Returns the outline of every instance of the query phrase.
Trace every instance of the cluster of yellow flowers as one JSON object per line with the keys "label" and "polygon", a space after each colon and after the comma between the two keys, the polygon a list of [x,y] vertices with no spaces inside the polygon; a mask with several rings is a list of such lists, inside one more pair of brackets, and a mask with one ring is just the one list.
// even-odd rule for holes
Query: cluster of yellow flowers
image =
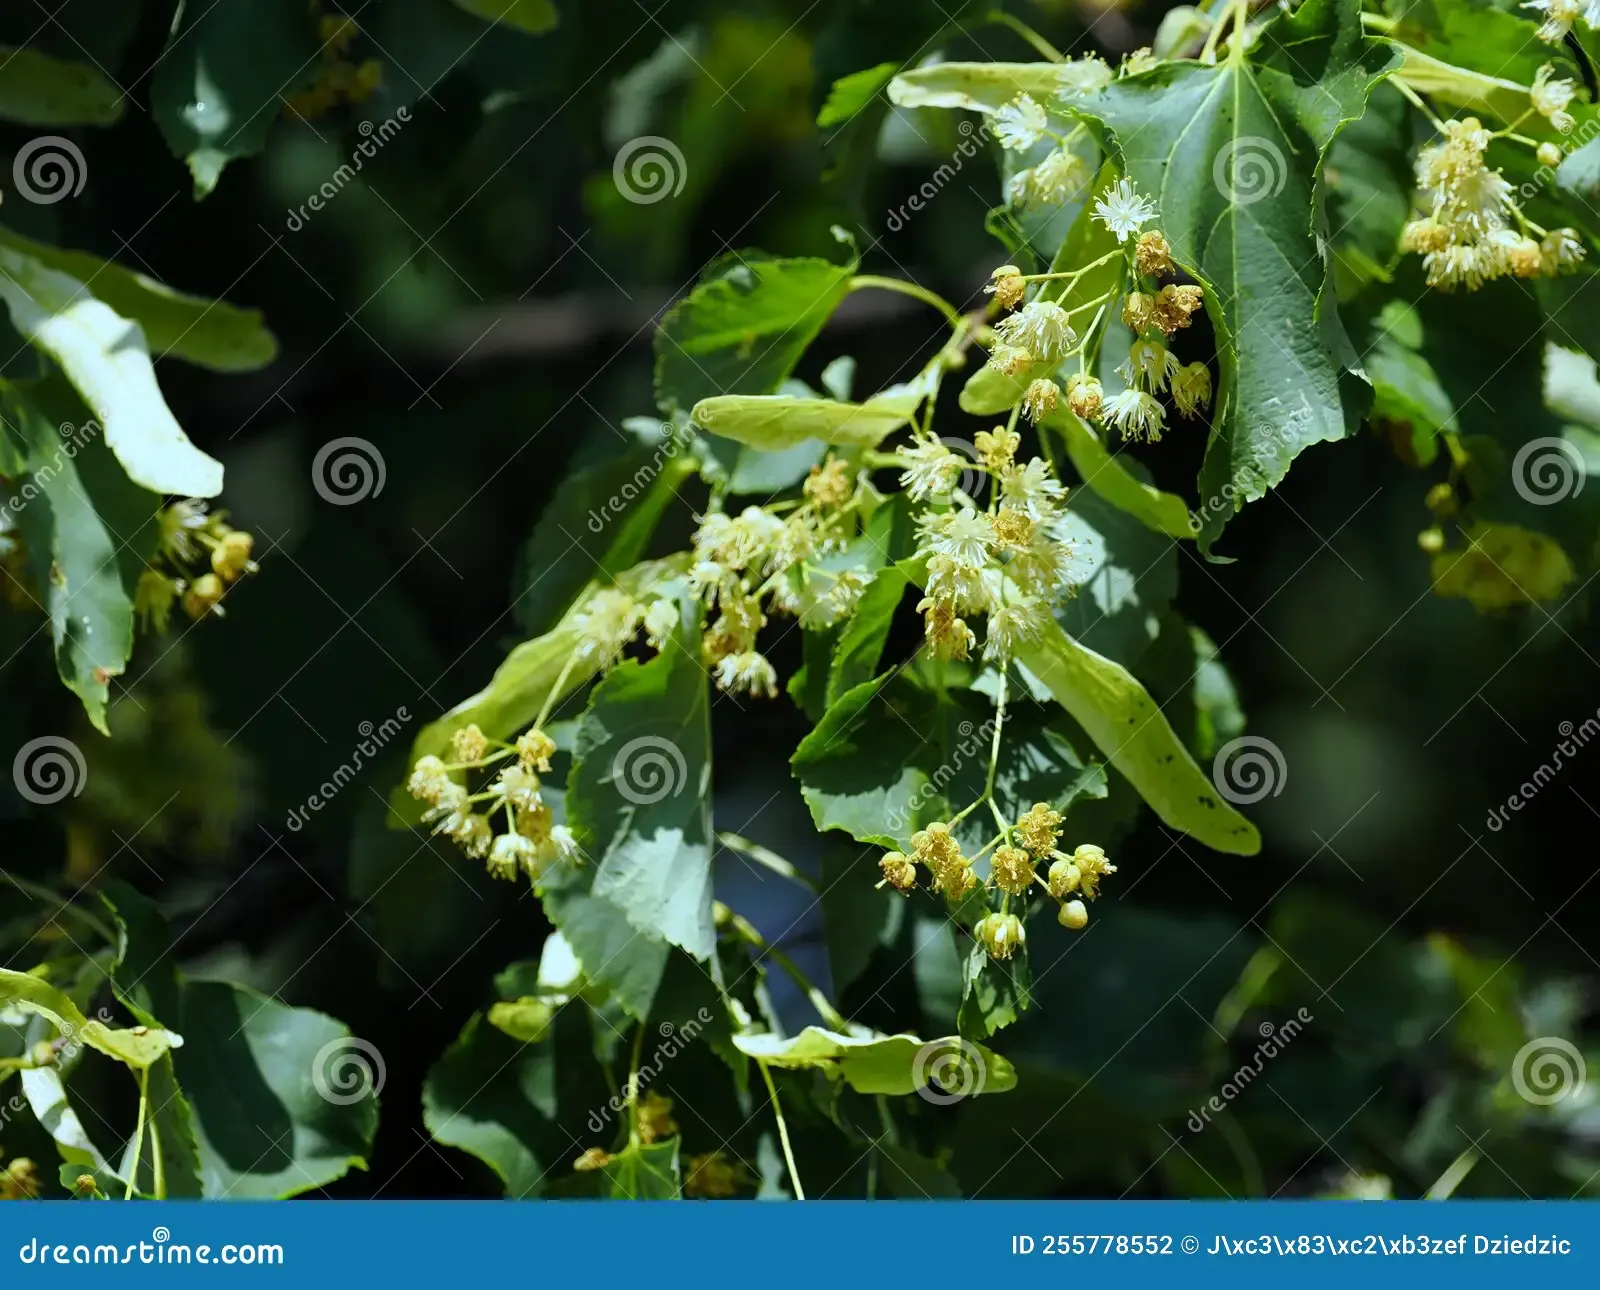
{"label": "cluster of yellow flowers", "polygon": [[167,629],[173,605],[180,602],[186,614],[195,621],[210,613],[223,614],[221,603],[230,584],[259,568],[251,558],[254,545],[252,534],[227,525],[225,512],[208,513],[204,501],[186,499],[165,507],[158,518],[159,534],[157,553],[137,581],[134,609],[146,626],[162,633]]}
{"label": "cluster of yellow flowers", "polygon": [[800,502],[745,508],[737,517],[716,511],[703,516],[694,538],[691,584],[713,617],[702,641],[702,658],[722,691],[775,698],[778,690],[775,669],[756,647],[757,634],[768,621],[767,610],[794,615],[806,628],[823,628],[851,613],[869,581],[865,573],[844,567],[856,505],[865,494],[862,480],[845,462],[831,455],[807,477]]}
{"label": "cluster of yellow flowers", "polygon": [[[1118,239],[1119,249],[1075,270],[1026,276],[1013,264],[994,269],[988,289],[1002,308],[1016,310],[995,325],[989,364],[1011,377],[1043,367],[1050,374],[1036,378],[1026,387],[1021,408],[1035,423],[1056,410],[1064,394],[1052,376],[1062,362],[1076,354],[1080,369],[1066,380],[1065,398],[1072,413],[1132,439],[1159,440],[1166,421],[1166,408],[1158,396],[1166,392],[1181,416],[1191,419],[1210,402],[1213,389],[1209,368],[1202,361],[1182,365],[1167,346],[1170,336],[1189,325],[1203,303],[1202,287],[1163,280],[1177,275],[1169,244],[1159,231],[1142,229],[1157,214],[1155,205],[1125,176],[1095,201],[1095,217]],[[1081,337],[1071,321],[1074,314],[1094,309],[1096,321],[1114,297],[1112,292],[1067,309],[1046,297],[1052,282],[1063,281],[1062,300],[1083,274],[1118,255],[1126,258],[1135,284],[1122,301],[1121,318],[1134,334],[1128,359],[1117,369],[1127,388],[1107,396],[1100,381],[1086,373],[1084,349],[1088,336]],[[1029,284],[1045,284],[1034,300],[1023,305]]]}
{"label": "cluster of yellow flowers", "polygon": [[5,1166],[0,1167],[0,1200],[34,1200],[41,1192],[41,1176],[37,1165],[30,1158],[18,1157]]}
{"label": "cluster of yellow flowers", "polygon": [[[433,825],[433,832],[447,836],[473,858],[486,859],[489,875],[511,882],[521,873],[537,885],[557,862],[579,859],[577,842],[567,826],[554,823],[552,809],[542,798],[540,774],[549,772],[556,744],[537,724],[510,744],[488,738],[476,724],[469,724],[452,734],[449,761],[430,754],[416,761],[406,787],[413,797],[428,805],[423,819]],[[460,780],[471,772],[487,780],[481,790],[473,793]],[[496,818],[504,820],[505,831],[496,833]]]}
{"label": "cluster of yellow flowers", "polygon": [[[1089,922],[1085,901],[1097,899],[1101,877],[1117,872],[1100,847],[1090,844],[1079,845],[1070,856],[1058,849],[1063,816],[1045,803],[1036,803],[1003,835],[990,860],[989,885],[1004,893],[1006,906],[1012,897],[1023,897],[1036,883],[1058,902],[1058,923],[1072,930],[1081,930]],[[878,862],[883,882],[908,895],[919,883],[919,865],[929,871],[931,890],[957,901],[979,886],[972,859],[965,856],[948,823],[934,823],[912,835],[910,855],[896,851],[887,853]],[[1007,960],[1026,940],[1021,917],[1003,907],[980,918],[973,931],[993,959]],[[1046,876],[1040,877],[1035,865],[1050,860]]]}
{"label": "cluster of yellow flowers", "polygon": [[[1510,275],[1522,278],[1556,275],[1573,269],[1584,257],[1584,248],[1573,228],[1546,230],[1527,219],[1501,171],[1487,166],[1484,153],[1495,137],[1476,116],[1442,123],[1443,140],[1420,150],[1415,165],[1419,199],[1426,212],[1408,223],[1402,233],[1401,250],[1422,254],[1428,285],[1447,289],[1460,285],[1474,291],[1487,281]],[[1533,107],[1559,125],[1573,120],[1564,110],[1574,91],[1571,82],[1551,80],[1546,64],[1532,90]],[[1560,149],[1548,143],[1537,146],[1543,164],[1560,163]]]}
{"label": "cluster of yellow flowers", "polygon": [[342,105],[364,102],[382,84],[382,62],[371,57],[355,64],[345,56],[361,32],[354,19],[342,13],[330,13],[319,16],[320,64],[316,80],[309,88],[285,98],[288,110],[306,120],[315,120]]}
{"label": "cluster of yellow flowers", "polygon": [[[1071,550],[1063,535],[1066,491],[1049,464],[1036,456],[1024,464],[1014,460],[1021,436],[998,426],[974,437],[978,461],[970,464],[932,436],[920,433],[899,457],[905,467],[900,481],[912,499],[949,498],[948,509],[927,508],[919,517],[917,557],[927,562],[926,595],[917,607],[925,619],[926,639],[935,657],[966,659],[977,639],[966,618],[980,613],[987,616],[983,658],[1007,660],[1021,643],[1034,637],[1049,615],[1051,602],[1072,588],[1069,573]],[[998,496],[984,513],[956,490],[957,479],[964,467],[998,479]]]}

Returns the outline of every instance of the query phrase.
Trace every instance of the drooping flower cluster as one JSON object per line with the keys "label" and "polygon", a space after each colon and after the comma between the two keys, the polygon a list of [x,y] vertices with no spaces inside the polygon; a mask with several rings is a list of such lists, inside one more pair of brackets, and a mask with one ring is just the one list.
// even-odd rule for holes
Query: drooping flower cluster
{"label": "drooping flower cluster", "polygon": [[[1571,269],[1584,257],[1584,248],[1572,229],[1544,230],[1525,218],[1512,187],[1499,170],[1488,166],[1484,157],[1493,136],[1476,117],[1445,122],[1443,140],[1420,150],[1415,166],[1419,200],[1426,212],[1408,223],[1402,232],[1401,249],[1422,254],[1428,285],[1448,289],[1459,285],[1473,291],[1492,279],[1510,275],[1518,277],[1552,276]],[[1570,84],[1543,78],[1544,84],[1535,86],[1534,104],[1539,107],[1541,96],[1553,119],[1570,98]]]}
{"label": "drooping flower cluster", "polygon": [[[709,623],[702,642],[702,659],[721,689],[730,693],[777,697],[776,670],[756,647],[758,633],[768,622],[768,610],[793,615],[807,628],[822,628],[839,621],[853,610],[869,580],[859,569],[850,568],[846,552],[861,482],[843,460],[831,456],[805,480],[802,503],[784,518],[770,508],[748,507],[735,517],[716,511],[703,517],[693,540],[692,586],[706,606]],[[945,465],[939,460],[935,472],[924,480],[925,491],[944,479]]]}
{"label": "drooping flower cluster", "polygon": [[[1058,903],[1058,923],[1072,930],[1080,930],[1089,921],[1085,902],[1098,898],[1101,879],[1117,871],[1100,847],[1083,843],[1069,856],[1058,849],[1063,815],[1044,803],[1035,803],[998,840],[991,858],[988,885],[1002,893],[1002,909],[990,911],[977,921],[972,932],[994,960],[1005,960],[1027,941],[1023,921],[1009,906],[1038,886]],[[979,887],[979,879],[947,823],[934,823],[912,835],[910,855],[896,851],[887,853],[878,861],[883,882],[908,895],[919,883],[919,866],[929,871],[929,889],[957,903]],[[1039,875],[1035,865],[1050,860],[1047,878]]]}
{"label": "drooping flower cluster", "polygon": [[[579,847],[568,827],[555,823],[551,807],[542,799],[540,774],[549,772],[556,742],[537,725],[510,743],[491,739],[474,723],[452,734],[449,760],[429,754],[416,761],[406,786],[409,793],[427,806],[423,817],[436,834],[446,835],[474,859],[485,859],[490,876],[511,881],[521,873],[537,885],[555,863],[579,859]],[[475,793],[462,780],[471,774],[484,783]],[[504,831],[497,833],[497,822],[503,823]]]}
{"label": "drooping flower cluster", "polygon": [[222,601],[229,585],[258,568],[252,557],[255,542],[251,534],[226,524],[226,512],[208,513],[205,501],[187,498],[168,506],[159,514],[157,551],[140,577],[135,591],[135,611],[147,627],[162,633],[168,628],[173,606],[179,603],[190,618],[198,620],[210,613],[223,615]]}
{"label": "drooping flower cluster", "polygon": [[1543,15],[1537,34],[1543,40],[1552,44],[1562,44],[1580,17],[1590,30],[1600,30],[1600,4],[1593,0],[1528,0],[1520,7],[1533,10]]}
{"label": "drooping flower cluster", "polygon": [[936,441],[923,441],[901,479],[910,494],[928,496],[927,482],[963,468],[996,478],[999,493],[987,512],[957,497],[948,509],[929,508],[919,517],[916,556],[926,562],[925,596],[916,608],[924,615],[926,641],[935,657],[966,660],[977,639],[968,619],[987,616],[983,658],[993,661],[1009,660],[1018,645],[1034,637],[1049,616],[1052,603],[1073,589],[1069,575],[1071,551],[1063,532],[1066,492],[1049,465],[1036,457],[1023,464],[1014,459],[1020,436],[1001,428],[976,435],[977,463],[967,463]]}
{"label": "drooping flower cluster", "polygon": [[[1035,424],[1047,418],[1060,406],[1063,394],[1053,375],[1064,360],[1078,353],[1080,370],[1067,378],[1065,400],[1072,414],[1133,439],[1158,440],[1166,424],[1167,406],[1160,397],[1166,395],[1181,417],[1192,418],[1205,409],[1212,397],[1212,377],[1205,363],[1182,364],[1166,346],[1173,333],[1189,326],[1204,302],[1201,286],[1170,281],[1178,273],[1168,243],[1159,231],[1143,229],[1157,214],[1157,206],[1124,176],[1102,194],[1094,206],[1095,217],[1118,239],[1119,250],[1077,269],[1029,276],[1010,264],[994,270],[988,289],[1000,307],[1017,310],[995,324],[989,363],[1007,376],[1036,375],[1024,391],[1021,409]],[[1117,255],[1124,256],[1134,283],[1121,304],[1121,320],[1135,333],[1128,360],[1118,368],[1127,388],[1107,396],[1099,380],[1083,371],[1083,346],[1072,315],[1092,309],[1106,310],[1115,299],[1113,292],[1068,308],[1049,297],[1052,283],[1064,280],[1061,301],[1088,270]],[[1040,294],[1024,305],[1029,283],[1041,283]]]}

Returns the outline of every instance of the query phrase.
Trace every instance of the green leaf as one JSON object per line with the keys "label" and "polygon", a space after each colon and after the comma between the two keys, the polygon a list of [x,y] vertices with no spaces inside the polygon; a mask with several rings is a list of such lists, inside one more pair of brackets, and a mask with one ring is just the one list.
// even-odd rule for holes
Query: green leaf
{"label": "green leaf", "polygon": [[68,1041],[91,1048],[137,1072],[146,1070],[184,1043],[182,1035],[161,1028],[142,1026],[131,1029],[118,1029],[86,1017],[68,995],[37,976],[0,968],[0,1006],[12,1006],[45,1019]]}
{"label": "green leaf", "polygon": [[[1178,592],[1178,548],[1172,539],[1151,529],[1093,492],[1078,492],[1063,522],[1062,533],[1072,552],[1071,576],[1077,592],[1055,610],[1056,621],[1082,644],[1128,668],[1135,667],[1158,632],[1160,616]],[[1129,470],[1143,470],[1135,461]]]}
{"label": "green leaf", "polygon": [[[591,587],[549,632],[516,646],[496,671],[489,684],[423,728],[418,734],[411,750],[410,763],[428,754],[445,755],[455,731],[476,723],[491,739],[509,739],[533,721],[549,698],[552,706],[587,683],[598,671],[598,658],[582,656],[568,669],[568,662],[584,640],[577,622],[596,586]],[[664,589],[687,568],[687,558],[678,556],[670,561],[645,561],[615,578],[615,586],[635,597],[666,593]],[[420,821],[422,809],[401,787],[392,795],[391,804],[397,823]],[[562,690],[551,699],[551,691],[560,680]]]}
{"label": "green leaf", "polygon": [[817,1069],[863,1094],[907,1095],[928,1087],[934,1076],[952,1074],[951,1062],[959,1066],[961,1083],[968,1096],[1009,1091],[1017,1083],[1014,1068],[1003,1056],[953,1036],[926,1041],[909,1034],[843,1034],[817,1026],[809,1026],[789,1039],[767,1034],[735,1035],[734,1042],[741,1052],[768,1065],[791,1069]]}
{"label": "green leaf", "polygon": [[[701,960],[709,959],[715,947],[711,890],[710,754],[709,681],[698,657],[701,632],[699,608],[685,599],[680,630],[652,661],[622,661],[595,689],[579,727],[574,765],[567,782],[567,820],[596,866],[590,895],[613,903],[642,936],[680,946]],[[592,969],[596,967],[575,940],[578,956]]]}
{"label": "green leaf", "polygon": [[578,956],[588,977],[609,991],[631,1016],[641,1020],[649,1015],[673,952],[666,942],[640,934],[619,905],[590,893],[586,884],[592,881],[592,867],[587,867],[582,880],[563,886],[552,886],[543,893],[544,909]]}
{"label": "green leaf", "polygon": [[836,645],[828,671],[825,699],[830,706],[846,692],[868,681],[877,674],[879,661],[897,610],[910,581],[903,572],[893,567],[886,567],[878,572],[861,596]]}
{"label": "green leaf", "polygon": [[[962,1037],[983,1039],[1016,1022],[1032,1005],[1030,959],[1026,951],[1004,961],[993,960],[981,944],[972,941],[963,964],[961,1002],[958,1014],[958,1028]],[[957,933],[960,942],[968,939]]]}
{"label": "green leaf", "polygon": [[125,95],[96,68],[86,63],[59,59],[33,49],[0,45],[0,117],[31,126],[111,125],[121,118]]}
{"label": "green leaf", "polygon": [[1156,488],[1135,475],[1121,460],[1122,452],[1110,452],[1093,428],[1063,408],[1050,416],[1044,424],[1061,434],[1070,461],[1085,485],[1107,503],[1130,515],[1155,532],[1174,538],[1193,539],[1195,521],[1183,498]]}
{"label": "green leaf", "polygon": [[184,0],[174,21],[171,39],[155,66],[151,89],[152,114],[174,156],[185,160],[193,177],[196,200],[210,194],[229,160],[259,154],[282,110],[282,99],[314,83],[319,71],[319,49],[313,17],[301,6],[276,0],[230,0],[224,7],[198,0]]}
{"label": "green leaf", "polygon": [[0,244],[0,291],[18,333],[56,361],[104,428],[105,439],[132,481],[154,492],[208,498],[222,491],[222,465],[193,446],[173,417],[160,392],[142,329],[97,299],[79,279],[46,266],[33,257]]}
{"label": "green leaf", "polygon": [[[76,1171],[103,1173],[109,1178],[115,1178],[115,1173],[91,1138],[81,1119],[71,1105],[59,1072],[51,1068],[20,1071],[20,1082],[30,1110],[39,1124],[52,1138],[62,1159]],[[119,1197],[125,1193],[126,1181],[121,1180],[124,1185],[115,1192]]]}
{"label": "green leaf", "polygon": [[508,1198],[522,1198],[540,1193],[551,1180],[567,1177],[570,1164],[581,1152],[568,1127],[611,1139],[619,1122],[601,1070],[591,1051],[588,1018],[581,1007],[559,1009],[548,1041],[530,1046],[506,1035],[489,1023],[484,1013],[476,1013],[430,1069],[423,1086],[423,1119],[428,1132],[438,1141],[465,1151],[486,1163],[502,1181]]}
{"label": "green leaf", "polygon": [[753,251],[719,260],[701,284],[663,318],[655,337],[657,401],[664,414],[686,413],[703,399],[721,395],[774,393],[849,290],[856,263],[837,265],[821,259],[774,259]]}
{"label": "green leaf", "polygon": [[679,1180],[679,1140],[675,1137],[662,1142],[651,1144],[630,1144],[626,1149],[610,1157],[602,1171],[610,1186],[609,1198],[624,1200],[666,1200],[679,1198],[681,1191]]}
{"label": "green leaf", "polygon": [[[842,829],[863,843],[904,850],[912,833],[933,821],[947,820],[982,794],[991,753],[993,710],[984,697],[969,691],[935,692],[902,669],[855,687],[835,701],[793,754],[791,765],[818,830]],[[996,775],[996,802],[1010,819],[1038,800],[1063,809],[1080,795],[1103,796],[1105,783],[1098,766],[1086,765],[1062,735],[1045,724],[1044,710],[1020,702],[1008,711]],[[975,812],[957,830],[963,844],[976,851],[990,836],[991,824]]]}
{"label": "green leaf", "polygon": [[536,996],[523,996],[513,1000],[496,1003],[488,1010],[487,1019],[491,1026],[519,1042],[529,1044],[538,1042],[548,1035],[555,1008],[551,1003]]}
{"label": "green leaf", "polygon": [[33,595],[47,616],[60,677],[81,699],[92,724],[105,734],[110,679],[123,673],[132,650],[134,630],[131,589],[155,531],[144,529],[160,507],[160,499],[130,483],[94,432],[96,427],[80,419],[75,399],[45,383],[0,384],[0,415],[10,426],[26,472],[13,489],[13,515],[27,542],[34,575]]}
{"label": "green leaf", "polygon": [[[331,1017],[308,1009],[291,1007],[232,982],[191,980],[173,965],[170,932],[153,904],[124,884],[113,883],[103,896],[119,930],[118,956],[112,972],[120,998],[137,1013],[180,1025],[187,1041],[172,1060],[173,1085],[192,1108],[191,1132],[199,1154],[201,1187],[206,1198],[263,1199],[287,1197],[328,1185],[355,1167],[364,1168],[377,1130],[378,1096],[386,1075],[382,1054]],[[171,1123],[182,1124],[182,1107],[170,1106]]]}
{"label": "green leaf", "polygon": [[899,385],[859,404],[775,395],[722,395],[703,399],[694,406],[690,419],[706,430],[739,443],[765,450],[789,449],[813,439],[833,446],[874,448],[888,435],[908,422],[923,398],[923,390]]}
{"label": "green leaf", "polygon": [[695,470],[694,462],[673,437],[654,449],[638,448],[575,472],[556,489],[525,545],[513,590],[514,613],[521,628],[534,635],[550,630],[592,580],[606,581],[639,562],[679,484]]}
{"label": "green leaf", "polygon": [[786,449],[767,451],[749,447],[739,449],[728,483],[728,492],[733,495],[769,495],[797,485],[807,476],[812,468],[822,462],[828,446],[819,440],[806,440]]}
{"label": "green leaf", "polygon": [[985,62],[944,62],[902,73],[889,84],[889,98],[896,106],[968,109],[992,113],[1025,92],[1046,108],[1053,106],[1059,97],[1074,99],[1110,83],[1114,75],[1109,66],[1098,60],[1087,59],[1060,63],[1038,62],[1017,64]]}
{"label": "green leaf", "polygon": [[816,119],[816,125],[822,129],[830,129],[846,124],[871,103],[894,76],[899,67],[898,63],[888,62],[850,74],[835,81],[831,87],[827,98]]}
{"label": "green leaf", "polygon": [[1556,169],[1556,187],[1564,194],[1575,199],[1584,207],[1590,207],[1600,200],[1600,137],[1595,137],[1565,156]]}
{"label": "green leaf", "polygon": [[559,14],[553,0],[452,0],[458,8],[485,21],[501,23],[531,35],[538,35],[556,28],[559,23]]}
{"label": "green leaf", "polygon": [[1388,282],[1400,257],[1400,233],[1410,213],[1411,192],[1415,182],[1408,150],[1410,142],[1410,108],[1397,89],[1384,83],[1373,91],[1364,114],[1340,133],[1328,150],[1325,169],[1332,242],[1340,271],[1340,298],[1352,295],[1368,281]]}
{"label": "green leaf", "polygon": [[1200,483],[1205,505],[1201,544],[1208,548],[1232,514],[1282,480],[1296,454],[1313,443],[1343,438],[1353,418],[1340,391],[1341,373],[1356,361],[1324,286],[1328,271],[1313,226],[1317,173],[1324,153],[1342,127],[1362,116],[1369,90],[1395,63],[1393,55],[1361,34],[1357,0],[1310,0],[1266,29],[1256,47],[1257,62],[1175,63],[1115,83],[1082,108],[1108,128],[1132,179],[1158,202],[1158,224],[1179,263],[1203,283],[1206,314],[1217,331],[1223,377]]}
{"label": "green leaf", "polygon": [[1018,648],[1016,660],[1035,674],[1164,822],[1216,850],[1251,856],[1260,850],[1260,836],[1254,826],[1222,799],[1188,752],[1144,687],[1124,667],[1082,646],[1052,622],[1037,639]]}
{"label": "green leaf", "polygon": [[278,344],[259,313],[214,300],[183,294],[149,277],[86,252],[66,250],[32,240],[0,226],[0,247],[8,248],[93,287],[93,295],[118,314],[140,324],[149,348],[159,357],[174,357],[221,372],[249,372],[268,366],[278,355]]}
{"label": "green leaf", "polygon": [[1422,353],[1422,323],[1415,310],[1401,300],[1389,301],[1374,322],[1362,365],[1374,388],[1373,418],[1410,425],[1412,450],[1419,465],[1431,464],[1438,452],[1437,436],[1440,432],[1459,433],[1455,408],[1426,357]]}

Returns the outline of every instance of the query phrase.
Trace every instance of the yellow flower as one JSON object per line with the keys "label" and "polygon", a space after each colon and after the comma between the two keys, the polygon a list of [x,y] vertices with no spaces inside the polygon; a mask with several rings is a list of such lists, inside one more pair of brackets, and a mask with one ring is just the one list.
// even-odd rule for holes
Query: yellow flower
{"label": "yellow flower", "polygon": [[879,867],[884,881],[902,893],[907,893],[916,886],[917,876],[915,864],[902,853],[896,851],[885,854],[879,861]]}
{"label": "yellow flower", "polygon": [[1026,292],[1026,284],[1017,265],[1001,265],[994,270],[986,290],[994,295],[997,303],[1004,309],[1014,309],[1023,299]]}
{"label": "yellow flower", "polygon": [[995,851],[991,864],[992,879],[997,887],[1011,895],[1024,895],[1034,881],[1033,861],[1027,851],[1012,846],[1002,846]]}
{"label": "yellow flower", "polygon": [[472,723],[454,732],[451,738],[452,759],[458,763],[474,763],[480,761],[489,751],[488,739],[476,724]]}
{"label": "yellow flower", "polygon": [[526,732],[517,739],[515,748],[522,765],[529,769],[548,774],[551,769],[551,758],[557,749],[553,739],[541,729],[534,729]]}
{"label": "yellow flower", "polygon": [[983,464],[992,470],[1002,470],[1011,463],[1020,444],[1020,435],[1013,431],[1008,432],[1002,427],[997,427],[992,431],[979,431],[974,438],[974,446]]}
{"label": "yellow flower", "polygon": [[1036,803],[1019,818],[1015,826],[1015,831],[1025,847],[1036,857],[1043,858],[1055,848],[1063,816],[1045,803]]}
{"label": "yellow flower", "polygon": [[979,921],[974,930],[974,934],[994,960],[1008,960],[1025,942],[1025,932],[1021,920],[1014,914],[991,913]]}
{"label": "yellow flower", "polygon": [[1140,275],[1157,276],[1171,273],[1174,267],[1170,254],[1170,247],[1163,235],[1154,229],[1140,234],[1135,248],[1135,266]]}
{"label": "yellow flower", "polygon": [[1101,848],[1092,844],[1082,844],[1075,849],[1072,859],[1080,874],[1080,888],[1086,898],[1092,900],[1098,897],[1098,887],[1101,877],[1117,872],[1116,866],[1112,865]]}

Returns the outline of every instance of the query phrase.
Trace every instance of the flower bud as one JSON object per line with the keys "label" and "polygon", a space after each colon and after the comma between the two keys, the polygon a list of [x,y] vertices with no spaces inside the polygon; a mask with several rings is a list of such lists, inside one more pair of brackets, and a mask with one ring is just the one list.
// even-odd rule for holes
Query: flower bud
{"label": "flower bud", "polygon": [[990,913],[974,927],[974,933],[992,959],[999,960],[1009,959],[1017,949],[1025,943],[1025,933],[1021,920],[1014,914]]}
{"label": "flower bud", "polygon": [[901,893],[907,893],[916,886],[917,876],[915,864],[901,852],[896,851],[885,854],[879,861],[879,867],[885,881]]}
{"label": "flower bud", "polygon": [[1063,903],[1058,913],[1058,921],[1062,926],[1074,931],[1083,929],[1089,920],[1088,911],[1083,901],[1075,899]]}
{"label": "flower bud", "polygon": [[1051,895],[1059,900],[1079,888],[1081,877],[1080,869],[1071,860],[1061,859],[1053,862],[1048,871],[1048,887]]}
{"label": "flower bud", "polygon": [[993,271],[987,291],[993,294],[997,302],[1002,308],[1011,309],[1021,303],[1026,293],[1026,284],[1017,265],[1001,265]]}
{"label": "flower bud", "polygon": [[1422,531],[1417,535],[1417,544],[1421,552],[1432,555],[1442,551],[1445,545],[1445,535],[1439,527],[1435,526]]}
{"label": "flower bud", "polygon": [[1536,151],[1536,157],[1541,166],[1552,167],[1558,166],[1562,159],[1562,153],[1560,147],[1552,142],[1547,141],[1540,144]]}
{"label": "flower bud", "polygon": [[1069,378],[1067,388],[1067,402],[1070,411],[1083,420],[1092,420],[1100,414],[1103,402],[1103,387],[1097,379],[1078,374]]}
{"label": "flower bud", "polygon": [[237,530],[229,530],[211,551],[211,566],[214,573],[226,582],[232,582],[244,573],[256,571],[256,566],[250,558],[253,550],[253,538],[250,533]]}
{"label": "flower bud", "polygon": [[216,574],[206,574],[194,580],[184,593],[182,602],[185,611],[193,620],[198,620],[214,610],[221,613],[220,603],[225,593],[225,585]]}

